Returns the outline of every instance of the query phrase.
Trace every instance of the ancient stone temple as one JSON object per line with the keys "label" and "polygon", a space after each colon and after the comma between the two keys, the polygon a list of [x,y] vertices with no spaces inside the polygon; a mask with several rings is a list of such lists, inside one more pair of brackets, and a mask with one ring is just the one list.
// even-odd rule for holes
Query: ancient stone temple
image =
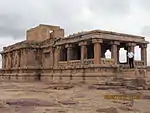
{"label": "ancient stone temple", "polygon": [[[84,32],[80,32],[66,37],[64,35],[64,30],[58,26],[46,25],[41,25],[38,26],[27,31],[26,40],[7,47],[3,47],[3,51],[1,52],[2,58],[2,68],[0,71],[0,75],[1,79],[6,80],[33,80],[38,79],[42,80],[55,81],[85,81],[92,80],[94,81],[103,80],[103,78],[110,77],[114,76],[116,73],[122,69],[128,69],[128,60],[124,63],[119,63],[119,51],[121,47],[128,51],[130,50],[134,51],[135,46],[139,46],[141,49],[141,61],[134,61],[135,67],[138,68],[145,69],[147,64],[147,46],[148,42],[146,41],[144,37],[125,34],[107,31],[97,30],[88,31]],[[111,59],[105,58],[105,54],[106,50],[111,50]]]}

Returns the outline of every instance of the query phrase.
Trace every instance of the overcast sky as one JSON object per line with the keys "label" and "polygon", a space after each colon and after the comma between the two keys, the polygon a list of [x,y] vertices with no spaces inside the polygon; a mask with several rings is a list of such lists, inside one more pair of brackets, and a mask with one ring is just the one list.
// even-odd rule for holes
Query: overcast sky
{"label": "overcast sky", "polygon": [[[138,35],[145,36],[148,42],[150,39],[150,0],[74,0],[76,1],[70,0],[0,0],[0,48],[2,51],[2,47],[7,45],[12,44],[25,39],[25,31],[30,28],[36,26],[41,23],[44,24],[60,25],[61,27],[65,29],[66,34],[71,34],[75,32],[86,30],[98,29],[107,30]],[[148,47],[148,52],[150,49],[150,47]],[[140,53],[137,51],[136,49],[136,53]],[[147,53],[150,55],[150,52]],[[137,58],[139,58],[138,56],[137,54]],[[150,62],[150,58],[148,61]]]}

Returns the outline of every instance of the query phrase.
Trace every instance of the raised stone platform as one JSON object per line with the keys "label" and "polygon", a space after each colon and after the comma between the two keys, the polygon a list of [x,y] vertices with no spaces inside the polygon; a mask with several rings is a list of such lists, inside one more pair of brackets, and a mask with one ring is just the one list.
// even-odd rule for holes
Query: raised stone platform
{"label": "raised stone platform", "polygon": [[7,70],[9,69],[1,70],[0,73],[0,81],[40,81],[56,82],[73,83],[83,82],[88,83],[103,83],[108,81],[112,81],[112,79],[119,78],[125,78],[126,80],[130,79],[128,80],[134,79],[138,77],[141,77],[147,81],[149,80],[149,77],[147,73],[150,73],[148,72],[147,72],[146,68],[130,69],[124,69],[117,67],[105,66],[101,67],[103,66],[99,67],[91,67],[71,69],[54,69],[50,68],[48,69],[30,68],[15,69]]}

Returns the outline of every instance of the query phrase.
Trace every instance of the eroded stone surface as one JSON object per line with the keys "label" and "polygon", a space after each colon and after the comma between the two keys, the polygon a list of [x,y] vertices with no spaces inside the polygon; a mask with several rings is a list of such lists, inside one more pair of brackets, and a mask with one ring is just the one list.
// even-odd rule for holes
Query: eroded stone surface
{"label": "eroded stone surface", "polygon": [[[0,100],[0,111],[3,113],[27,113],[25,112],[32,113],[45,113],[43,112],[50,113],[94,113],[114,113],[124,113],[141,112],[141,113],[150,111],[149,106],[150,102],[149,97],[149,92],[148,90],[144,90],[140,91],[127,89],[123,88],[112,90],[113,89],[106,90],[98,89],[100,90],[95,89],[91,89],[87,88],[92,84],[74,84],[74,87],[70,89],[60,90],[55,90],[48,88],[51,83],[37,82],[26,83],[24,82],[16,83],[18,82],[12,83],[14,82],[1,82],[0,89],[0,95],[1,93]],[[120,95],[118,94],[133,95],[139,95],[137,94],[143,95],[143,98],[134,101],[133,105],[131,107],[131,101],[127,100],[122,100],[104,99],[104,95],[108,95],[108,94],[112,95],[113,94]],[[5,86],[7,86],[6,90]]]}
{"label": "eroded stone surface", "polygon": [[14,106],[31,106],[29,107],[33,106],[37,107],[36,106],[38,107],[39,106],[43,107],[41,106],[46,107],[53,107],[58,105],[54,103],[56,102],[52,102],[40,100],[32,98],[25,98],[27,99],[23,98],[21,99],[16,99],[12,100],[14,99],[10,100],[7,100],[6,103],[7,104],[11,106],[11,105]]}
{"label": "eroded stone surface", "polygon": [[104,108],[96,110],[98,113],[118,113],[116,108],[111,107],[109,108]]}

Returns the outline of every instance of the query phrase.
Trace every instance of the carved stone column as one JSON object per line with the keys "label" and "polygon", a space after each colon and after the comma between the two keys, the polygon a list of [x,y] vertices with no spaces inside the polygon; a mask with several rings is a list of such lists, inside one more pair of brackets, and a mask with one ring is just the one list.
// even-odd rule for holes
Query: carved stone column
{"label": "carved stone column", "polygon": [[4,70],[6,63],[6,56],[4,52],[2,55],[2,67]]}
{"label": "carved stone column", "polygon": [[140,45],[141,51],[141,60],[144,61],[144,65],[147,65],[147,44],[142,44],[144,45]]}
{"label": "carved stone column", "polygon": [[103,42],[102,39],[92,39],[92,43],[94,44],[94,64],[100,64],[101,62],[101,43]]}
{"label": "carved stone column", "polygon": [[18,67],[20,67],[21,61],[21,50],[18,50]]}
{"label": "carved stone column", "polygon": [[20,49],[20,55],[21,53],[20,57],[21,55],[20,62],[20,67],[23,67],[24,65],[24,57],[23,59],[24,53],[24,49]]}
{"label": "carved stone column", "polygon": [[137,45],[134,43],[130,43],[126,44],[128,45],[128,51],[130,51],[134,53],[134,47]]}
{"label": "carved stone column", "polygon": [[9,68],[11,68],[11,63],[10,52],[8,52],[7,55],[7,62],[6,66],[7,70]]}
{"label": "carved stone column", "polygon": [[[127,46],[127,63],[129,63],[128,52],[130,51],[134,53],[134,47],[137,45],[134,43],[128,43]],[[134,54],[134,56],[135,56],[135,55]],[[134,61],[133,60],[133,62],[134,62]]]}
{"label": "carved stone column", "polygon": [[5,68],[7,68],[8,64],[8,55],[9,54],[5,53]]}
{"label": "carved stone column", "polygon": [[112,41],[111,44],[111,58],[114,59],[116,65],[118,62],[118,56],[119,58],[118,49],[118,45],[119,45],[121,44],[117,41]]}
{"label": "carved stone column", "polygon": [[58,62],[60,59],[60,52],[61,46],[57,46],[55,49],[54,54],[54,61],[55,59],[54,66],[57,67],[58,66]]}
{"label": "carved stone column", "polygon": [[121,63],[120,62],[119,59],[119,53],[120,47],[117,47],[117,64]]}
{"label": "carved stone column", "polygon": [[24,59],[22,59],[24,63],[23,66],[26,67],[28,66],[28,62],[29,58],[28,60],[28,54],[30,51],[30,49],[26,48],[22,49],[23,54],[22,52],[23,56],[21,57]]}
{"label": "carved stone column", "polygon": [[81,64],[84,65],[84,59],[87,59],[87,46],[86,48],[87,42],[81,42],[80,41],[79,46],[81,46]]}
{"label": "carved stone column", "polygon": [[6,61],[7,59],[6,63],[6,67],[7,69],[10,68],[11,63],[10,65],[11,61],[10,63],[10,53],[6,53]]}
{"label": "carved stone column", "polygon": [[72,58],[72,51],[73,53],[72,49],[72,45],[71,44],[68,44],[64,46],[67,48],[67,61],[71,60]]}
{"label": "carved stone column", "polygon": [[13,52],[10,52],[9,58],[10,60],[10,68],[14,67],[13,66]]}

